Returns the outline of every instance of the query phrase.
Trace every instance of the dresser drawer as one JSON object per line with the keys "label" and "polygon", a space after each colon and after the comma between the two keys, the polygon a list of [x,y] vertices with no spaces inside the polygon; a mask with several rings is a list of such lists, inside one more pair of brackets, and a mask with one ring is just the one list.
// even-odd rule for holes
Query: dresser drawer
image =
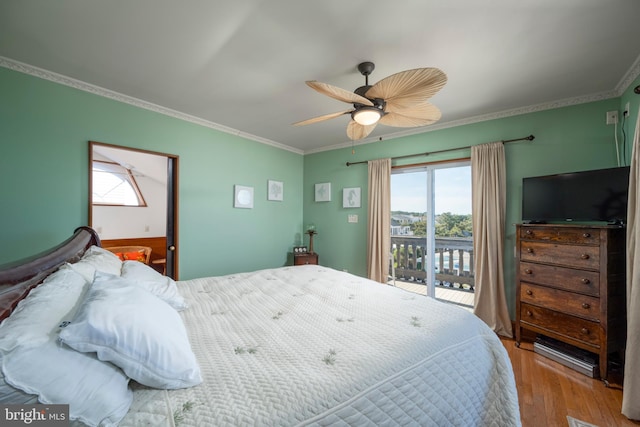
{"label": "dresser drawer", "polygon": [[547,243],[543,243],[534,241],[521,241],[520,256],[521,261],[559,265],[570,267],[590,269],[596,270],[599,269],[600,257],[600,250],[599,246],[584,246]]}
{"label": "dresser drawer", "polygon": [[600,302],[599,298],[574,293],[525,283],[521,283],[520,289],[521,294],[520,296],[521,302],[543,307],[553,310],[560,311],[595,321],[599,321],[600,309]]}
{"label": "dresser drawer", "polygon": [[576,228],[554,227],[530,227],[520,227],[520,239],[533,240],[571,244],[575,244],[600,245],[600,237],[599,230],[588,228]]}
{"label": "dresser drawer", "polygon": [[568,337],[599,348],[600,344],[600,324],[598,323],[548,309],[538,307],[525,303],[521,303],[521,323],[526,324],[566,337]]}
{"label": "dresser drawer", "polygon": [[557,288],[589,295],[598,296],[600,292],[600,276],[598,271],[582,270],[569,268],[543,264],[538,264],[526,262],[520,262],[519,267],[520,280],[522,281],[551,286]]}

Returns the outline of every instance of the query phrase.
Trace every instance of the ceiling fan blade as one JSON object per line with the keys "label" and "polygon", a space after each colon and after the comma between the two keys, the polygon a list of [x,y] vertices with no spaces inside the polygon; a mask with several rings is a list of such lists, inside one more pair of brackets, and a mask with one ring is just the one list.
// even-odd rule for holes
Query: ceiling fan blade
{"label": "ceiling fan blade", "polygon": [[377,123],[370,125],[361,125],[353,120],[351,120],[347,127],[347,133],[348,137],[352,140],[357,140],[362,139],[368,136],[374,129],[376,127]]}
{"label": "ceiling fan blade", "polygon": [[419,104],[415,104],[409,108],[405,108],[395,112],[387,112],[379,121],[379,123],[389,126],[398,127],[413,127],[429,125],[434,123],[441,118],[441,113],[439,109],[430,103],[421,103]]}
{"label": "ceiling fan blade", "polygon": [[381,80],[375,84],[367,91],[366,96],[372,99],[379,98],[384,99],[387,103],[396,99],[409,98],[415,98],[424,101],[437,93],[447,83],[447,77],[445,73],[436,68],[420,68],[396,73]]}
{"label": "ceiling fan blade", "polygon": [[299,126],[311,124],[331,119],[342,115],[351,113],[354,110],[346,110],[348,111],[344,111],[332,113],[305,120],[297,122],[292,124],[294,126]]}
{"label": "ceiling fan blade", "polygon": [[374,104],[366,98],[357,94],[335,86],[313,80],[314,81],[306,81],[307,85],[322,94],[347,103],[357,103],[369,106],[373,106]]}
{"label": "ceiling fan blade", "polygon": [[433,105],[425,101],[424,97],[418,96],[414,96],[410,95],[399,98],[395,98],[390,100],[386,102],[385,109],[384,107],[385,112],[401,113],[407,110],[411,110],[415,108],[420,108],[424,105]]}

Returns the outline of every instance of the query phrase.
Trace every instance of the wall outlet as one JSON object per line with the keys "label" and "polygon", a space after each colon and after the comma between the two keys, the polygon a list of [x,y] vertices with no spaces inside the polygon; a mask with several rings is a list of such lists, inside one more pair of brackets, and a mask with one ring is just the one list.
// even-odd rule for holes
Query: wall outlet
{"label": "wall outlet", "polygon": [[348,222],[351,223],[358,223],[358,215],[356,214],[349,214],[348,217]]}
{"label": "wall outlet", "polygon": [[623,112],[623,117],[629,117],[630,111],[630,104],[628,101],[625,106],[625,108]]}
{"label": "wall outlet", "polygon": [[618,111],[610,111],[606,113],[606,124],[608,125],[613,124],[617,124],[618,122]]}

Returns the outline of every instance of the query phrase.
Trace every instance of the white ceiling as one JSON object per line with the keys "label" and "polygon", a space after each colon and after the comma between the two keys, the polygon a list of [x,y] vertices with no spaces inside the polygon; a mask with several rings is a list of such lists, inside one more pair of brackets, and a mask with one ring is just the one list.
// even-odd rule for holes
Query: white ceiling
{"label": "white ceiling", "polygon": [[127,95],[124,100],[301,153],[309,153],[351,144],[345,132],[349,116],[301,127],[290,126],[293,122],[348,109],[349,105],[317,93],[303,83],[314,79],[352,91],[365,83],[355,66],[364,60],[376,63],[370,84],[396,72],[419,67],[438,67],[448,75],[448,84],[430,100],[443,112],[438,124],[420,128],[396,128],[379,125],[365,142],[519,113],[617,96],[640,72],[640,0],[323,0],[319,1],[291,0],[108,0],[0,0],[0,58],[0,65],[20,70],[23,63],[72,78],[65,84],[89,83],[95,93],[107,88],[109,96]]}

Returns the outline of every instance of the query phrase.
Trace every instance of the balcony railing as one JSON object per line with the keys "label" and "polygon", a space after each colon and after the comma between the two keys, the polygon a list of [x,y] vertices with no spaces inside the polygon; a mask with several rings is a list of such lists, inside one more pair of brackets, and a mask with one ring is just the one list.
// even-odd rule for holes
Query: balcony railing
{"label": "balcony railing", "polygon": [[[435,237],[435,255],[436,285],[446,286],[466,290],[473,292],[474,288],[473,253],[473,238]],[[396,279],[424,283],[426,279],[426,237],[408,236],[391,236],[392,252]],[[390,265],[389,275],[393,274]]]}

